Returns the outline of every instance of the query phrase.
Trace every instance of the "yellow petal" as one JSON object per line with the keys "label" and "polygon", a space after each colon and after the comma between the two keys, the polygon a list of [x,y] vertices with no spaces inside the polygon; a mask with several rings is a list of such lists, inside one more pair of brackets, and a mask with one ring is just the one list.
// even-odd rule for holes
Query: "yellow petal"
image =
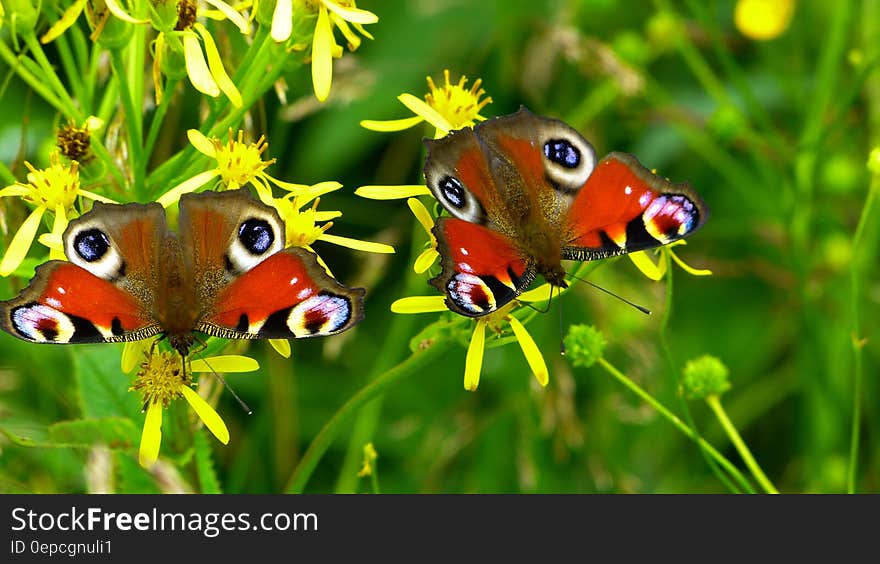
{"label": "yellow petal", "polygon": [[18,184],[14,184],[6,187],[0,190],[0,197],[23,196],[30,194],[30,190],[28,187]]}
{"label": "yellow petal", "polygon": [[444,296],[437,295],[433,296],[414,296],[402,298],[397,300],[392,303],[390,308],[392,312],[400,314],[413,314],[420,313],[441,312],[449,310],[446,305]]}
{"label": "yellow petal", "polygon": [[297,199],[298,206],[302,206],[315,198],[342,188],[342,184],[335,181],[323,181],[312,186],[285,182],[270,176],[266,175],[271,181],[283,189],[293,192]]}
{"label": "yellow petal", "polygon": [[259,363],[254,359],[249,357],[238,355],[220,355],[202,359],[191,360],[190,367],[191,372],[251,372],[259,369]]}
{"label": "yellow petal", "polygon": [[202,38],[205,46],[205,50],[210,71],[216,83],[234,106],[240,107],[244,104],[240,93],[228,75],[225,69],[215,43],[212,37],[206,28],[200,23],[193,24],[193,26]]}
{"label": "yellow petal", "polygon": [[469,391],[475,391],[479,383],[485,344],[485,330],[487,322],[485,319],[478,319],[467,351],[466,359],[464,381],[464,388]]}
{"label": "yellow petal", "polygon": [[414,116],[414,117],[391,120],[362,120],[360,123],[361,126],[369,130],[381,132],[394,132],[404,130],[412,127],[424,121],[424,118],[420,116]]}
{"label": "yellow petal", "polygon": [[290,358],[291,354],[291,350],[290,341],[283,339],[270,339],[269,343],[282,357],[286,358]]}
{"label": "yellow petal", "polygon": [[217,170],[211,170],[200,173],[185,181],[170,190],[157,199],[157,202],[166,208],[179,200],[180,196],[186,193],[192,192],[206,183],[219,174]]}
{"label": "yellow petal", "polygon": [[517,297],[517,301],[528,302],[537,302],[548,301],[551,297],[554,288],[559,288],[553,286],[548,283],[545,283],[538,287],[523,293]]}
{"label": "yellow petal", "polygon": [[40,42],[44,44],[51,42],[73,25],[85,6],[86,0],[76,0],[62,15],[60,19],[54,24],[50,28],[40,39]]}
{"label": "yellow petal", "polygon": [[150,22],[146,19],[137,19],[131,16],[123,10],[116,0],[105,0],[105,4],[111,13],[118,18],[126,22],[133,24],[141,24]]}
{"label": "yellow petal", "polygon": [[202,153],[209,157],[216,158],[216,147],[214,143],[197,129],[189,129],[187,132],[188,139],[193,147]]}
{"label": "yellow petal", "polygon": [[[645,251],[637,251],[627,255],[639,270],[647,277],[655,281],[659,281],[665,273],[665,266],[661,271],[661,267],[650,259]],[[666,265],[663,261],[660,263]]]}
{"label": "yellow petal", "polygon": [[319,13],[312,44],[312,61],[311,68],[314,92],[317,99],[322,103],[328,98],[332,81],[332,52],[335,42],[326,9],[322,6]]}
{"label": "yellow petal", "polygon": [[353,52],[361,45],[361,38],[355,34],[348,25],[347,22],[334,13],[331,13],[330,16],[332,23],[343,35],[346,39],[349,50]]}
{"label": "yellow petal", "polygon": [[357,188],[354,193],[359,196],[366,198],[378,200],[383,200],[400,199],[424,195],[431,195],[430,190],[424,185],[401,185],[391,186],[369,185]]}
{"label": "yellow petal", "polygon": [[274,41],[279,42],[285,42],[290,38],[292,30],[292,0],[277,0],[273,14],[271,28],[271,36]]}
{"label": "yellow petal", "polygon": [[185,64],[189,78],[194,87],[199,91],[210,96],[215,97],[219,96],[220,90],[209,69],[196,34],[190,31],[182,32],[184,47],[184,52]]}
{"label": "yellow petal", "polygon": [[449,132],[453,129],[450,123],[437,111],[422,100],[408,93],[405,93],[398,96],[398,100],[402,102],[406,107],[418,115],[421,116],[439,131]]}
{"label": "yellow petal", "polygon": [[179,390],[198,416],[213,435],[223,444],[227,444],[229,440],[229,432],[221,417],[217,414],[215,410],[191,388],[185,385],[181,385]]}
{"label": "yellow petal", "polygon": [[78,189],[77,194],[82,197],[96,201],[113,204],[119,203],[114,200],[97,194],[83,189]]}
{"label": "yellow petal", "polygon": [[237,26],[242,34],[247,34],[250,30],[248,19],[243,16],[229,5],[221,0],[205,0],[208,4],[212,5],[222,12],[225,17],[235,25]]}
{"label": "yellow petal", "polygon": [[157,460],[162,437],[161,428],[163,412],[162,406],[158,403],[151,402],[148,407],[143,428],[139,451],[139,462],[142,467],[148,468],[154,464]]}
{"label": "yellow petal", "polygon": [[419,255],[414,263],[414,271],[418,274],[422,274],[432,266],[439,256],[439,253],[433,248],[428,248]]}
{"label": "yellow petal", "polygon": [[41,207],[36,207],[31,213],[18,230],[9,245],[4,256],[0,262],[0,276],[5,277],[14,272],[24,259],[33,241],[40,224],[45,208]]}
{"label": "yellow petal", "polygon": [[321,0],[322,4],[345,20],[350,22],[362,24],[370,24],[378,22],[378,18],[374,13],[361,9],[341,6],[332,0]]}
{"label": "yellow petal", "polygon": [[52,229],[49,235],[49,239],[50,245],[46,245],[50,248],[50,259],[55,260],[65,260],[65,254],[63,246],[62,236],[66,229],[69,222],[63,204],[57,204],[55,211],[55,215]]}
{"label": "yellow petal", "polygon": [[124,345],[121,357],[121,370],[125,373],[129,373],[143,361],[146,350],[153,346],[153,341],[149,340],[139,340],[141,341],[127,342]]}
{"label": "yellow petal", "polygon": [[432,229],[434,225],[434,220],[422,202],[416,198],[408,198],[407,203],[412,212],[415,217],[425,230],[429,236],[433,239]]}
{"label": "yellow petal", "polygon": [[325,222],[342,216],[342,211],[314,211],[314,222]]}
{"label": "yellow petal", "polygon": [[549,379],[549,373],[542,354],[531,336],[519,320],[512,316],[508,316],[508,320],[526,359],[535,377],[541,386],[547,386]]}
{"label": "yellow petal", "polygon": [[673,260],[684,270],[688,273],[695,276],[707,276],[713,274],[711,270],[707,269],[696,269],[688,265],[681,260],[671,249],[667,249],[667,251]]}
{"label": "yellow petal", "polygon": [[366,252],[391,254],[395,252],[394,248],[390,245],[374,242],[362,241],[356,239],[327,234],[325,233],[318,237],[318,239],[327,242]]}

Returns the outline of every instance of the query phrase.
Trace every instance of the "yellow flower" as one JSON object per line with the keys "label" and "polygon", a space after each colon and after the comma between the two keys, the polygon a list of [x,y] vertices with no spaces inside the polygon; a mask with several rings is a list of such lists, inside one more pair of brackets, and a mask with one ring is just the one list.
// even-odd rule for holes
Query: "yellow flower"
{"label": "yellow flower", "polygon": [[[488,325],[500,338],[504,333],[503,324],[506,323],[510,328],[524,355],[535,378],[542,387],[549,383],[549,372],[541,352],[520,320],[512,314],[512,310],[518,306],[520,302],[535,302],[546,301],[554,290],[549,284],[543,284],[537,288],[523,293],[518,298],[489,315],[477,319],[470,339],[465,361],[464,388],[469,391],[475,391],[479,383],[486,340],[485,333]],[[444,296],[413,296],[399,299],[391,304],[392,313],[409,314],[447,311]]]}
{"label": "yellow flower", "polygon": [[58,21],[53,24],[50,28],[39,40],[45,44],[57,38],[74,24],[85,8],[88,19],[93,28],[93,32],[90,38],[94,41],[99,37],[107,22],[107,18],[112,15],[127,23],[136,24],[145,23],[149,20],[143,20],[132,17],[121,7],[117,0],[96,0],[92,1],[84,0],[76,0],[67,8]]}
{"label": "yellow flower", "polygon": [[[397,98],[416,115],[414,117],[395,120],[362,120],[361,126],[374,131],[387,132],[404,130],[426,121],[435,128],[435,138],[443,137],[451,131],[474,125],[486,118],[479,113],[486,105],[492,102],[491,96],[483,98],[485,92],[481,87],[482,79],[477,79],[469,89],[466,88],[467,78],[462,76],[457,83],[450,83],[450,70],[444,70],[444,84],[438,88],[431,77],[427,77],[429,91],[424,97],[424,101],[409,93],[402,94]],[[359,187],[354,193],[362,197],[380,200],[406,198],[423,195],[430,195],[430,191],[423,185],[384,186],[371,185]]]}
{"label": "yellow flower", "polygon": [[199,130],[191,129],[186,133],[191,144],[201,153],[214,159],[217,165],[213,168],[199,173],[184,181],[161,196],[157,201],[166,208],[178,200],[181,195],[194,191],[216,177],[220,177],[220,181],[224,189],[236,189],[249,184],[255,187],[259,198],[270,206],[274,204],[270,183],[288,191],[299,194],[307,192],[311,188],[304,185],[288,183],[275,178],[264,172],[276,159],[262,160],[262,155],[269,148],[264,136],[260,138],[254,143],[244,143],[243,138],[243,131],[239,130],[236,138],[230,130],[228,139],[225,143],[218,138],[206,138]]}
{"label": "yellow flower", "polygon": [[649,257],[646,251],[638,251],[627,255],[640,271],[649,278],[655,281],[661,280],[666,273],[667,264],[666,255],[667,255],[686,272],[695,276],[707,276],[712,274],[711,270],[705,269],[696,269],[688,265],[677,256],[677,254],[671,248],[678,245],[685,245],[687,241],[679,240],[668,245],[661,247],[655,251],[659,256],[656,263]]}
{"label": "yellow flower", "polygon": [[408,93],[401,94],[397,99],[417,115],[413,117],[390,121],[370,120],[361,120],[361,126],[371,130],[385,132],[398,131],[412,127],[424,121],[435,127],[435,138],[445,137],[450,131],[474,125],[486,118],[478,113],[492,101],[491,97],[481,98],[486,93],[481,87],[482,79],[477,79],[470,88],[466,89],[467,78],[463,75],[456,84],[450,83],[450,73],[447,68],[444,72],[444,83],[439,89],[431,77],[427,77],[429,91],[424,97],[424,101]]}
{"label": "yellow flower", "polygon": [[[320,200],[318,196],[341,188],[341,184],[334,182],[323,182],[296,192],[292,192],[280,198],[273,199],[271,203],[278,211],[285,224],[286,232],[286,246],[302,247],[314,253],[311,245],[318,240],[366,252],[381,253],[394,253],[394,248],[386,244],[359,240],[325,233],[334,225],[331,220],[339,217],[343,214],[338,211],[318,211],[317,207]],[[302,209],[308,201],[312,201],[312,206]],[[317,222],[325,222],[320,226]]]}
{"label": "yellow flower", "polygon": [[146,414],[139,451],[139,464],[147,469],[157,460],[162,436],[161,428],[164,408],[168,407],[173,400],[183,397],[193,409],[199,418],[213,435],[225,445],[229,440],[229,432],[224,422],[216,412],[193,388],[192,372],[247,372],[257,370],[259,366],[256,361],[248,357],[229,355],[191,361],[186,372],[182,370],[181,358],[177,353],[169,352],[154,353],[152,349],[144,352],[144,358],[131,389],[142,394]]}
{"label": "yellow flower", "polygon": [[31,246],[39,228],[40,222],[47,210],[54,215],[52,230],[40,238],[40,242],[50,247],[50,258],[61,260],[65,259],[61,238],[70,218],[80,215],[74,207],[78,197],[110,203],[115,203],[109,199],[81,188],[79,180],[78,164],[75,160],[67,164],[61,163],[57,152],[50,155],[50,167],[37,170],[28,161],[24,164],[30,171],[27,176],[28,184],[18,183],[0,189],[0,197],[20,196],[25,202],[35,207],[13,237],[0,263],[0,276],[7,276],[14,272],[22,262]]}
{"label": "yellow flower", "polygon": [[788,29],[795,9],[795,0],[738,0],[734,10],[734,17],[736,28],[748,38],[758,41],[774,40]]}
{"label": "yellow flower", "polygon": [[[363,36],[373,40],[372,35],[364,29],[363,25],[376,23],[379,19],[374,13],[358,8],[354,0],[277,0],[272,17],[270,36],[278,43],[287,42],[292,36],[294,23],[306,18],[316,17],[315,25],[311,40],[311,66],[313,86],[316,98],[322,103],[327,99],[331,90],[333,58],[340,58],[343,53],[342,47],[336,43],[334,28],[338,28],[346,40],[348,49],[353,52],[360,46],[361,39],[355,30]],[[300,41],[290,46],[291,50],[305,50],[308,46]]]}
{"label": "yellow flower", "polygon": [[[153,22],[159,32],[153,46],[154,59],[153,72],[157,103],[161,102],[163,91],[161,76],[164,62],[168,57],[167,49],[183,55],[186,73],[194,87],[199,91],[212,97],[217,97],[222,93],[238,108],[244,104],[241,95],[226,71],[212,35],[204,25],[197,20],[198,16],[209,15],[215,19],[227,19],[239,28],[241,34],[248,34],[250,30],[249,21],[228,4],[220,0],[205,0],[217,10],[206,11],[198,8],[194,0],[178,0],[176,6],[172,3],[156,5]],[[171,8],[176,10],[170,13]]]}

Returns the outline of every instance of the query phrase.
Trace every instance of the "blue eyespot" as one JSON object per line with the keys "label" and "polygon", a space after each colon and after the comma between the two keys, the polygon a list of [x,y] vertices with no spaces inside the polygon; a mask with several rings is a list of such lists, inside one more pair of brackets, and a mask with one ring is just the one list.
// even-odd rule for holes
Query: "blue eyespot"
{"label": "blue eyespot", "polygon": [[563,139],[552,139],[545,142],[543,149],[546,157],[553,162],[565,168],[572,169],[577,167],[581,161],[581,155],[579,150],[572,144],[568,141]]}
{"label": "blue eyespot", "polygon": [[465,195],[464,188],[459,180],[451,176],[447,176],[439,181],[439,187],[446,200],[454,207],[459,209],[465,207]]}
{"label": "blue eyespot", "polygon": [[110,243],[109,239],[105,233],[97,228],[80,231],[75,237],[73,247],[80,258],[87,262],[93,262],[98,261],[104,257],[110,248]]}
{"label": "blue eyespot", "polygon": [[272,228],[268,222],[264,220],[256,218],[251,218],[242,222],[239,227],[238,237],[245,248],[251,253],[255,255],[261,255],[271,248],[275,238]]}

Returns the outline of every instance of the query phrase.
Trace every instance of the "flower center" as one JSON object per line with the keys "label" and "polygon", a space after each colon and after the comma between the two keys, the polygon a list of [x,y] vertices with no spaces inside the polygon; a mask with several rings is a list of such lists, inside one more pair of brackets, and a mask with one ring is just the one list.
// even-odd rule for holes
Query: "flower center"
{"label": "flower center", "polygon": [[177,6],[178,19],[174,29],[177,31],[183,31],[191,28],[196,21],[197,13],[197,8],[196,3],[189,0],[179,0]]}
{"label": "flower center", "polygon": [[450,83],[450,74],[448,70],[444,70],[444,83],[438,88],[430,76],[426,77],[430,92],[425,95],[426,102],[446,119],[456,129],[471,125],[478,119],[478,114],[480,110],[492,101],[491,97],[480,99],[486,92],[480,87],[482,80],[478,78],[469,89],[464,88],[468,79],[464,76],[455,84]]}
{"label": "flower center", "polygon": [[267,167],[274,163],[275,159],[262,161],[261,156],[268,146],[263,136],[255,143],[247,144],[242,141],[242,131],[239,132],[237,141],[231,138],[226,144],[221,144],[219,140],[215,141],[216,157],[220,174],[225,184],[230,185],[244,185],[260,175]]}
{"label": "flower center", "polygon": [[144,354],[145,358],[141,365],[131,389],[141,392],[145,405],[152,403],[161,403],[163,407],[167,407],[172,400],[181,397],[180,388],[185,385],[190,385],[193,381],[188,373],[185,377],[182,369],[181,358],[177,353],[163,352],[156,354],[147,350]]}
{"label": "flower center", "polygon": [[57,145],[63,155],[71,160],[84,163],[91,159],[90,150],[90,134],[87,128],[80,128],[70,122],[69,124],[60,128],[57,134]]}
{"label": "flower center", "polygon": [[66,210],[70,210],[75,201],[79,187],[78,162],[72,161],[68,167],[59,162],[57,153],[53,153],[50,159],[50,166],[45,169],[36,169],[29,163],[24,163],[30,171],[27,176],[30,192],[26,199],[37,205],[54,211],[59,204]]}

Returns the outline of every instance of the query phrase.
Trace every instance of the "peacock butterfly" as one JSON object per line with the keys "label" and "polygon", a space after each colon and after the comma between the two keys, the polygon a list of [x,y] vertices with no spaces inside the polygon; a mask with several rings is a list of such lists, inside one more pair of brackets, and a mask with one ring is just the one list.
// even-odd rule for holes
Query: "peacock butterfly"
{"label": "peacock butterfly", "polygon": [[70,223],[63,235],[64,250],[70,262],[53,260],[39,266],[33,279],[17,298],[0,302],[0,327],[17,338],[40,343],[83,343],[134,341],[162,334],[183,357],[194,343],[194,331],[229,339],[299,338],[334,334],[350,328],[363,317],[363,288],[347,288],[328,275],[311,252],[298,248],[285,248],[285,224],[274,209],[253,198],[246,189],[186,194],[180,198],[178,232],[169,231],[163,207],[158,204],[95,204],[92,210]]}
{"label": "peacock butterfly", "polygon": [[429,282],[446,294],[446,305],[453,311],[472,318],[487,315],[518,297],[540,273],[552,286],[567,287],[562,260],[589,261],[662,246],[690,235],[706,221],[708,208],[688,184],[673,184],[644,167],[633,155],[613,151],[599,162],[592,145],[576,131],[560,120],[540,117],[523,108],[513,114],[494,118],[435,140],[424,140],[428,150],[424,171],[428,188],[452,217],[438,218],[433,229],[441,259],[442,272]]}

